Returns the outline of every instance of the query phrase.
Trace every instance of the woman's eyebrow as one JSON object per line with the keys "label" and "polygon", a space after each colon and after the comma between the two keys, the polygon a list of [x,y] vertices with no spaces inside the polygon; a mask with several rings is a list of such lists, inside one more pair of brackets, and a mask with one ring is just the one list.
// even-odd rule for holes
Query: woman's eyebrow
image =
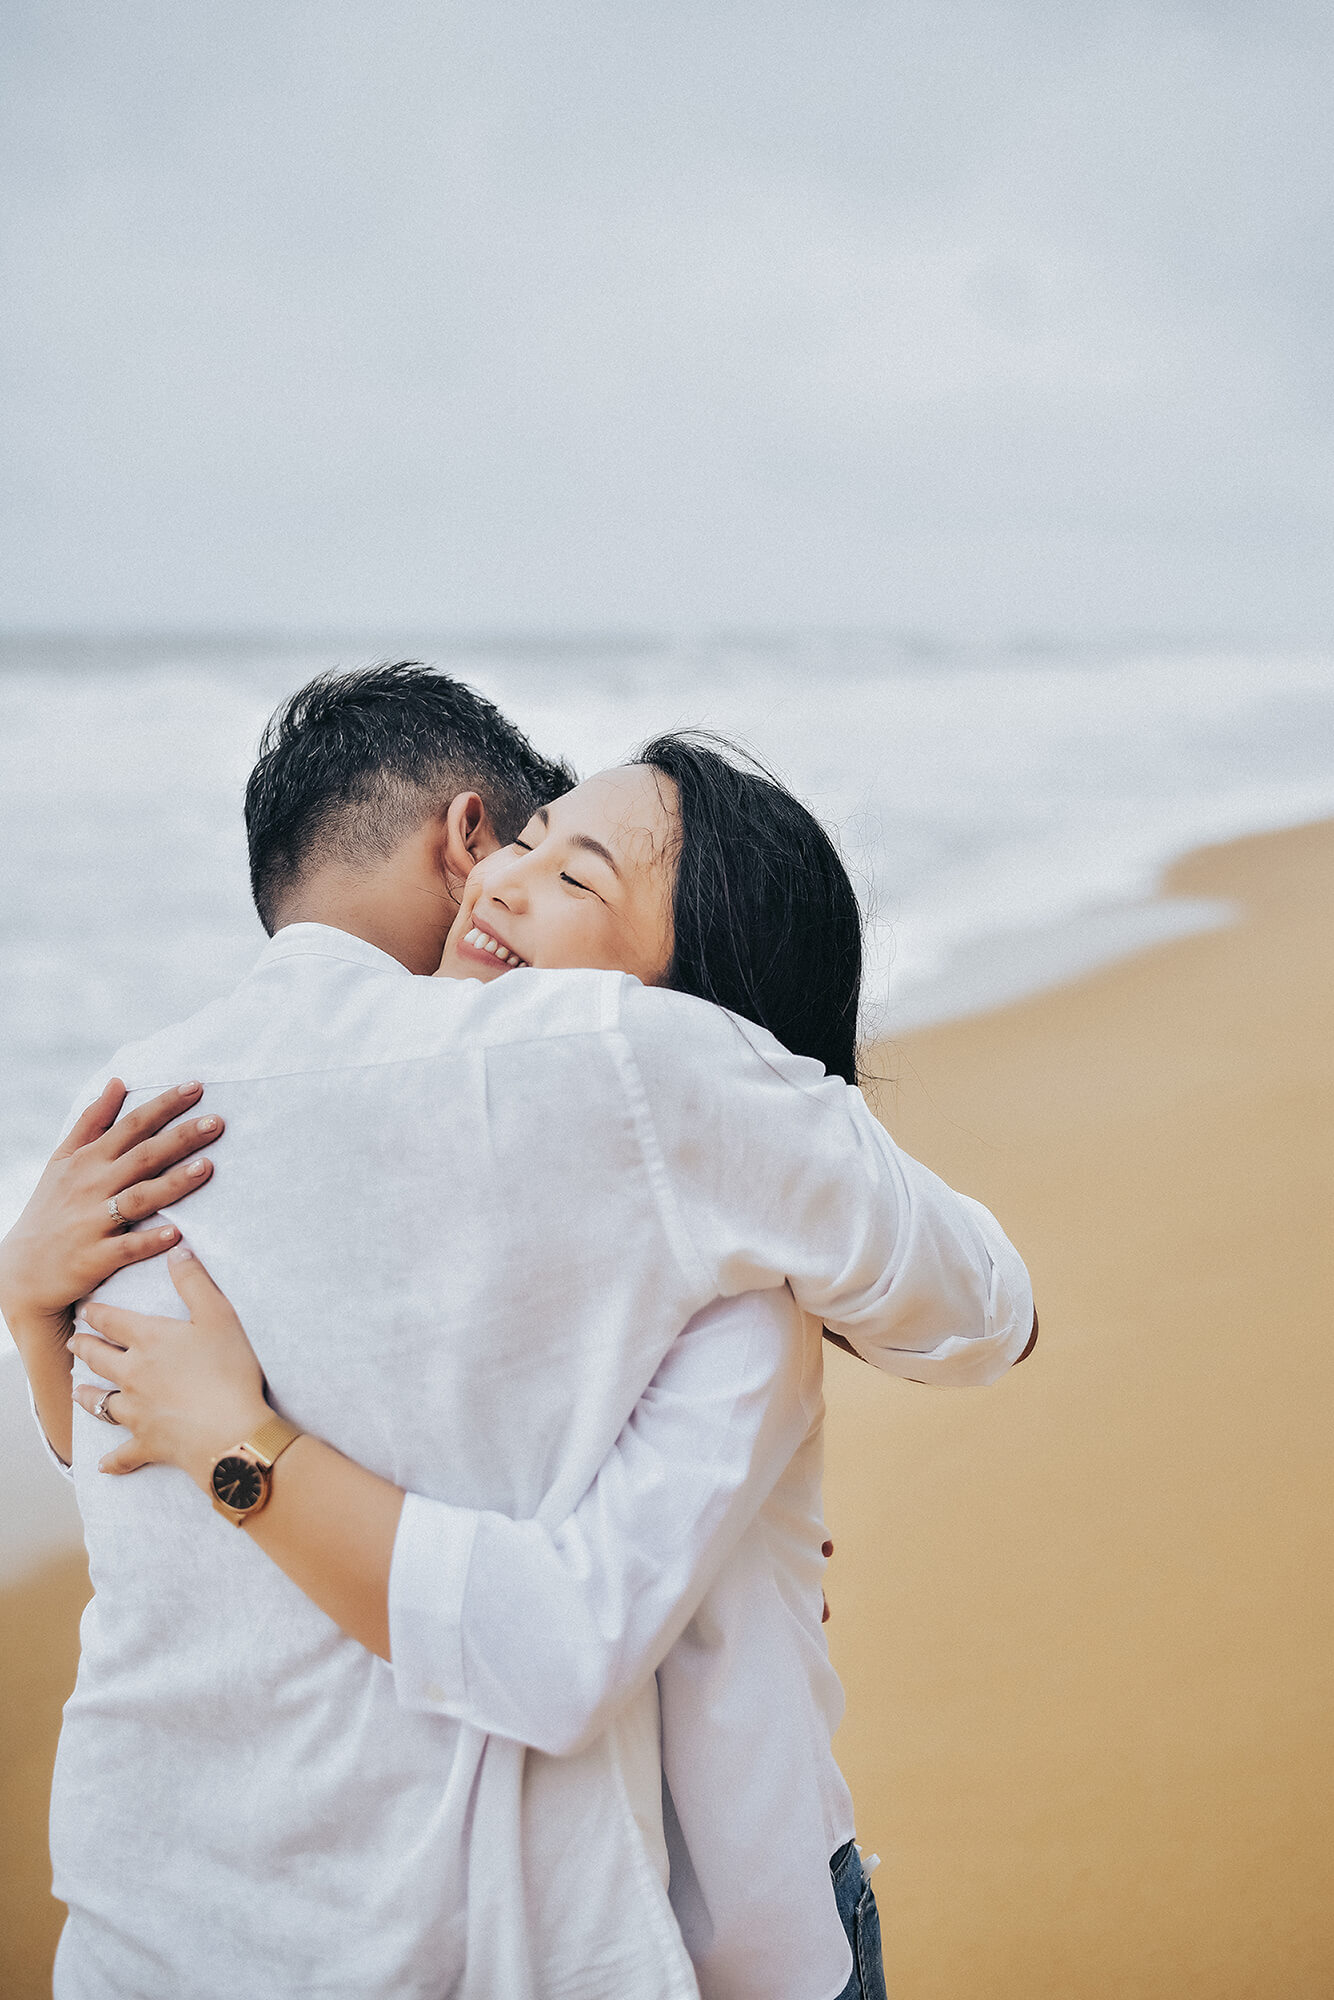
{"label": "woman's eyebrow", "polygon": [[617,863],[609,849],[599,841],[587,835],[575,834],[570,836],[570,845],[583,851],[587,851],[601,858],[609,867],[618,880],[621,879],[621,872]]}

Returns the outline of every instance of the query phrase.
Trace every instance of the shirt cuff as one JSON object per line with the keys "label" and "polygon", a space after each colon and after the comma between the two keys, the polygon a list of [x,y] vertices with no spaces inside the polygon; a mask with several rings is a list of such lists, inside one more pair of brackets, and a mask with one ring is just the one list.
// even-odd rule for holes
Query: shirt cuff
{"label": "shirt cuff", "polygon": [[952,1387],[988,1387],[1002,1377],[1022,1355],[1031,1337],[1034,1309],[1032,1285],[1024,1262],[988,1209],[966,1195],[963,1199],[976,1225],[990,1263],[985,1330],[981,1336],[949,1338],[926,1358],[933,1365],[918,1378]]}
{"label": "shirt cuff", "polygon": [[388,1601],[391,1661],[398,1704],[408,1710],[459,1716],[465,1700],[462,1616],[469,1566],[477,1524],[477,1513],[410,1493],[404,1499],[392,1555]]}
{"label": "shirt cuff", "polygon": [[30,1384],[27,1384],[27,1392],[29,1407],[44,1451],[49,1461],[62,1478],[71,1483],[74,1479],[73,1468],[58,1455],[47,1436],[36,1406],[35,1398]]}
{"label": "shirt cuff", "polygon": [[[986,1304],[978,1315],[981,1323],[975,1332],[949,1334],[930,1349],[918,1351],[881,1346],[850,1331],[847,1336],[865,1360],[892,1373],[926,1385],[954,1388],[991,1386],[1017,1362],[1031,1339],[1034,1311],[1032,1287],[1025,1264],[989,1210],[968,1196],[959,1196],[978,1233],[986,1274]],[[980,1279],[984,1271],[979,1258],[976,1272]]]}
{"label": "shirt cuff", "polygon": [[992,1263],[988,1316],[991,1330],[991,1345],[995,1357],[994,1372],[988,1379],[996,1379],[1020,1358],[1031,1340],[1035,1308],[1032,1282],[1023,1260],[989,1210],[969,1197],[965,1197],[978,1223]]}

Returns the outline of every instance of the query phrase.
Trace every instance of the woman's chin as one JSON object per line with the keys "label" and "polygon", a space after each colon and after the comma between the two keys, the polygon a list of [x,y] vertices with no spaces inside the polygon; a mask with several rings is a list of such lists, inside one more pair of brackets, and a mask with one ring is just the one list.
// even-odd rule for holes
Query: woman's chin
{"label": "woman's chin", "polygon": [[447,948],[440,965],[433,977],[461,980],[475,980],[481,983],[492,983],[514,968],[493,964],[484,963],[471,956],[466,961],[454,951]]}

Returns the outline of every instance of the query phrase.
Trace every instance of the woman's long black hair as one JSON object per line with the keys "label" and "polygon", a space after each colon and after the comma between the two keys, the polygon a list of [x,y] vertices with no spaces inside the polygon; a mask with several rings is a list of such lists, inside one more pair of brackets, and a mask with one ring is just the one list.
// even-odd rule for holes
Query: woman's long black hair
{"label": "woman's long black hair", "polygon": [[829,1073],[857,1082],[857,1028],[862,969],[862,922],[854,889],[832,841],[815,817],[762,766],[720,738],[692,732],[664,734],[647,743],[634,760],[673,780],[679,803],[680,834],[673,902],[674,950],[665,985],[713,1001],[764,1027],[792,1052],[817,1059]]}

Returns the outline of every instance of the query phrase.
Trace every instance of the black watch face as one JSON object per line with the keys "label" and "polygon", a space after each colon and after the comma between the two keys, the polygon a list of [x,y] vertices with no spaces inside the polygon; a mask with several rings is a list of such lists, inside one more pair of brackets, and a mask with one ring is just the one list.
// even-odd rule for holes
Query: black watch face
{"label": "black watch face", "polygon": [[215,1495],[223,1504],[238,1511],[246,1511],[254,1508],[261,1499],[264,1489],[263,1475],[259,1467],[240,1455],[228,1455],[219,1459],[212,1472],[212,1488]]}

